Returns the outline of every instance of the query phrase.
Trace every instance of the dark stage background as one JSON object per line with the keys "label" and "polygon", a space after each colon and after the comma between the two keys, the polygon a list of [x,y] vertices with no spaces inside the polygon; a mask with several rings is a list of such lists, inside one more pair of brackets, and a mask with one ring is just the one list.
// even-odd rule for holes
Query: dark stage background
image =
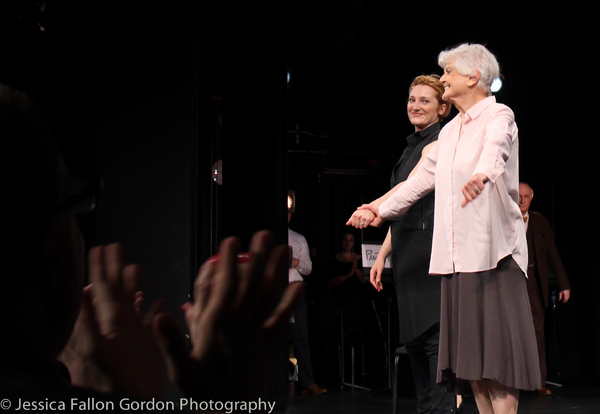
{"label": "dark stage background", "polygon": [[[599,38],[583,12],[571,13],[560,10],[530,10],[529,14],[502,4],[495,9],[457,9],[458,4],[408,6],[376,1],[276,2],[260,5],[235,2],[84,2],[71,0],[2,2],[0,81],[30,93],[47,112],[72,175],[100,175],[106,184],[95,213],[81,221],[89,245],[120,240],[126,243],[130,259],[143,264],[148,301],[165,296],[174,311],[185,300],[199,264],[215,251],[222,237],[237,234],[246,242],[254,231],[267,227],[275,231],[280,242],[286,242],[285,194],[294,189],[297,206],[290,226],[306,236],[314,254],[315,270],[311,280],[318,283],[323,262],[336,251],[344,224],[355,207],[387,191],[391,167],[405,146],[404,138],[412,131],[405,115],[406,89],[418,74],[442,73],[436,62],[439,51],[462,42],[484,43],[499,58],[505,82],[496,98],[514,110],[520,131],[521,176],[536,190],[532,209],[546,215],[553,225],[557,244],[572,284],[572,300],[554,313],[552,368],[562,384],[598,384],[600,367],[600,277],[598,269],[597,160],[597,68],[592,65]],[[386,228],[357,233],[358,240],[382,241]],[[224,167],[222,186],[212,180],[212,165],[222,158]]]}

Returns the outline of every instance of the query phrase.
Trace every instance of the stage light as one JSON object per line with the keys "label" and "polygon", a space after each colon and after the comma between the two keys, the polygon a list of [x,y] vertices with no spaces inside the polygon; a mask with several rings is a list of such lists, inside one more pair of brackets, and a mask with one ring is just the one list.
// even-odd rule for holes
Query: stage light
{"label": "stage light", "polygon": [[494,93],[498,92],[501,89],[502,85],[502,79],[500,78],[496,78],[493,82],[491,86],[491,91]]}
{"label": "stage light", "polygon": [[291,213],[295,212],[295,206],[296,202],[295,197],[295,191],[293,190],[289,190],[288,193],[287,198],[287,202],[288,212]]}

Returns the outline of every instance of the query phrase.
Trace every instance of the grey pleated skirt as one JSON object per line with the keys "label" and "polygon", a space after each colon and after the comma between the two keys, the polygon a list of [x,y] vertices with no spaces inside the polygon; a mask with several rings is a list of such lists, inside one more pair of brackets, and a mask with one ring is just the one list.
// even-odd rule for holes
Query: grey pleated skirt
{"label": "grey pleated skirt", "polygon": [[525,276],[514,260],[510,256],[499,262],[498,267],[489,271],[473,273],[458,273],[442,277],[440,338],[437,382],[452,390],[456,390],[457,379],[469,381],[487,379],[495,380],[506,386],[523,390],[533,390],[541,388],[541,378],[535,333],[528,297]]}

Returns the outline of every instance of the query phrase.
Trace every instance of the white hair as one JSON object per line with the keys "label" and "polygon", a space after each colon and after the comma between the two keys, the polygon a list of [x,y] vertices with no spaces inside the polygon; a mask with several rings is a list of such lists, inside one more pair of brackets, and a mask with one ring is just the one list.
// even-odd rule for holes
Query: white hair
{"label": "white hair", "polygon": [[452,62],[456,70],[461,74],[467,76],[474,76],[479,71],[480,77],[477,86],[483,89],[489,94],[491,94],[491,86],[494,80],[500,76],[500,69],[497,59],[488,49],[481,45],[477,44],[462,44],[452,49],[446,50],[441,52],[438,57],[438,64],[444,69],[448,64]]}

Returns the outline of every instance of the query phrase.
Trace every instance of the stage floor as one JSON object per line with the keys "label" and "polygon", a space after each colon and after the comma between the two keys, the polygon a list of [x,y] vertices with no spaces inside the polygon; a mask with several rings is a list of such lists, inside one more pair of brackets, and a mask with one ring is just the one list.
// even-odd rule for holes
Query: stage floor
{"label": "stage floor", "polygon": [[[392,406],[392,397],[390,391],[376,391],[354,390],[346,387],[342,390],[332,390],[322,395],[299,395],[289,396],[286,413],[291,414],[333,414],[337,413],[354,414],[391,414]],[[522,392],[520,396],[519,414],[562,414],[566,413],[581,414],[595,414],[600,413],[600,388],[552,387],[552,396],[540,396],[530,393]],[[416,413],[416,400],[411,398],[398,398],[398,413],[402,414],[411,413]],[[462,412],[464,414],[476,414],[478,411],[472,396],[465,396]]]}

